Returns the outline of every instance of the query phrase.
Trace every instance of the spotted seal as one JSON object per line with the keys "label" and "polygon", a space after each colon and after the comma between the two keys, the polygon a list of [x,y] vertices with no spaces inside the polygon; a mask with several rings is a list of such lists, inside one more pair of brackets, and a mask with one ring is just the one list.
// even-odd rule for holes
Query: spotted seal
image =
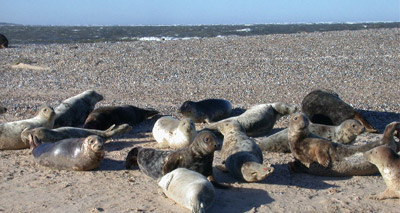
{"label": "spotted seal", "polygon": [[215,199],[215,191],[213,185],[201,174],[197,172],[183,168],[178,168],[166,174],[158,181],[158,185],[162,188],[164,193],[171,199],[177,203],[187,208],[193,212],[203,212],[210,207],[213,203]]}
{"label": "spotted seal", "polygon": [[387,187],[385,191],[375,196],[370,196],[370,198],[379,200],[395,198],[400,198],[400,157],[391,147],[384,145],[375,148],[369,151],[364,153],[364,157],[370,162],[375,165],[376,165],[385,182]]}
{"label": "spotted seal", "polygon": [[8,43],[9,45],[8,39],[2,34],[0,34],[0,49],[4,48],[8,48]]}
{"label": "spotted seal", "polygon": [[237,121],[244,129],[247,135],[253,137],[261,136],[267,134],[273,127],[278,120],[285,115],[289,115],[297,111],[297,106],[280,102],[277,102],[269,104],[262,104],[253,106],[247,110],[241,115],[225,119],[211,124],[206,127],[215,130],[220,123],[227,121]]}
{"label": "spotted seal", "polygon": [[157,141],[160,148],[168,148],[166,147],[175,148],[180,148],[185,147],[192,143],[197,133],[193,121],[189,118],[183,118],[179,120],[171,116],[165,116],[158,119],[154,125],[152,130],[152,134],[156,141]]}
{"label": "spotted seal", "polygon": [[[328,146],[330,153],[334,152],[336,159],[328,158],[330,162],[327,167],[325,163],[324,166],[316,162],[308,163],[308,168],[301,160],[297,159],[293,162],[288,163],[289,169],[294,172],[305,172],[311,174],[323,176],[348,176],[371,175],[377,173],[378,169],[373,164],[369,162],[363,157],[363,153],[381,145],[387,145],[391,147],[395,150],[399,149],[397,144],[393,137],[395,131],[400,128],[400,123],[394,122],[387,125],[384,133],[382,139],[364,144],[360,145],[348,145],[331,142],[331,146]],[[305,128],[299,128],[305,126],[308,119],[304,114],[295,114],[289,123],[292,123],[292,119],[297,116],[298,120],[296,125],[292,125],[298,133],[293,135],[303,141],[313,141],[312,143],[317,143],[313,140],[325,140],[323,139],[310,137],[310,132]],[[309,153],[313,150],[308,150],[307,146],[297,147]],[[327,149],[322,151],[329,154]],[[322,143],[327,143],[327,139],[326,141]],[[289,141],[291,136],[289,135]],[[300,122],[302,120],[305,122]]]}
{"label": "spotted seal", "polygon": [[103,96],[99,94],[93,90],[88,90],[75,96],[69,98],[65,100],[59,105],[55,109],[56,115],[55,122],[54,126],[55,128],[67,126],[74,127],[78,127],[82,125],[89,114],[94,108],[96,103],[103,100]]}
{"label": "spotted seal", "polygon": [[208,123],[218,121],[225,118],[229,117],[232,111],[232,104],[228,101],[224,99],[207,99],[196,102],[194,101],[185,101],[180,107],[178,112],[182,114],[186,117],[191,118],[194,122],[199,123]]}
{"label": "spotted seal", "polygon": [[348,119],[354,119],[359,121],[365,127],[367,132],[377,133],[379,131],[374,127],[356,110],[351,106],[339,98],[339,95],[332,91],[326,90],[314,90],[306,95],[303,100],[301,104],[302,112],[308,116],[311,122],[329,125],[338,125],[344,121]]}
{"label": "spotted seal", "polygon": [[263,165],[263,157],[262,152],[253,139],[252,139],[246,135],[241,125],[236,121],[225,121],[218,124],[218,129],[224,136],[222,149],[221,150],[221,157],[223,165],[216,167],[224,171],[227,171],[236,179],[248,182],[255,182],[263,180],[273,172],[274,168],[269,165]]}
{"label": "spotted seal", "polygon": [[128,132],[132,130],[131,126],[127,124],[123,124],[118,126],[113,125],[105,131],[100,130],[88,129],[73,127],[62,127],[54,129],[50,129],[42,127],[33,129],[25,130],[21,133],[21,138],[25,143],[29,143],[29,135],[32,135],[36,137],[41,141],[48,142],[54,142],[69,138],[78,138],[87,137],[91,135],[96,135],[100,136],[103,140],[107,140],[107,139],[119,134],[123,134]]}
{"label": "spotted seal", "polygon": [[135,165],[138,165],[141,172],[154,179],[158,179],[169,172],[177,168],[183,167],[200,173],[207,177],[214,185],[220,187],[221,185],[215,182],[213,176],[212,164],[214,156],[214,151],[220,147],[220,143],[214,134],[210,131],[205,130],[198,133],[193,142],[189,146],[174,151],[170,150],[159,150],[148,148],[134,147],[128,154],[126,160],[126,168],[128,169]]}
{"label": "spotted seal", "polygon": [[25,148],[29,148],[29,143],[22,141],[21,136],[21,132],[25,130],[39,127],[52,128],[54,124],[55,114],[53,108],[48,106],[44,106],[39,109],[39,111],[35,117],[28,119],[10,122],[5,123],[0,125],[0,150],[21,149]]}
{"label": "spotted seal", "polygon": [[[354,142],[358,135],[362,134],[366,129],[358,121],[351,119],[345,121],[338,126],[333,126],[321,124],[315,124],[310,122],[309,127],[309,131],[317,137],[321,137],[329,140],[335,142],[345,144],[349,144]],[[257,143],[260,147],[262,151],[279,152],[290,152],[288,137],[288,128],[269,136],[260,138],[257,139]]]}
{"label": "spotted seal", "polygon": [[131,125],[135,125],[154,115],[158,114],[159,112],[153,109],[143,109],[135,106],[129,105],[124,105],[120,106],[112,106],[100,107],[94,110],[89,114],[84,123],[84,128],[93,129],[104,130],[108,128],[114,124],[118,125],[126,123]]}
{"label": "spotted seal", "polygon": [[104,149],[104,142],[99,136],[93,135],[83,138],[72,138],[66,139],[53,143],[43,143],[35,137],[29,134],[29,142],[35,162],[40,165],[54,169],[82,171],[92,170],[98,167],[103,159],[105,154]]}

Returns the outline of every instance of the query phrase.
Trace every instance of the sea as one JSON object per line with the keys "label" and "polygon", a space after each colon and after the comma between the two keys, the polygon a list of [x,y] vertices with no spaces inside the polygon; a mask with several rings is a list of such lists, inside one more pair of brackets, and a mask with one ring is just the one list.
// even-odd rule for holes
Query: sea
{"label": "sea", "polygon": [[197,39],[211,37],[247,36],[277,34],[288,34],[306,32],[315,32],[370,29],[385,28],[400,28],[400,22],[375,22],[373,23],[325,23],[283,24],[266,24],[232,25],[199,25],[191,26],[185,25],[163,26],[35,26],[19,25],[0,23],[0,33],[4,35],[8,38],[10,45],[15,44],[42,44],[65,43],[81,43],[104,42],[141,41],[157,41],[176,40]]}

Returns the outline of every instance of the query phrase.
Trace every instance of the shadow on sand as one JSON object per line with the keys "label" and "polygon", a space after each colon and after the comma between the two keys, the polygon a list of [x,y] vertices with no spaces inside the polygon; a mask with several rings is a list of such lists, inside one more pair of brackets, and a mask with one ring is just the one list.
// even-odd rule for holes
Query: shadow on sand
{"label": "shadow on sand", "polygon": [[400,121],[400,113],[390,112],[384,112],[374,111],[362,110],[358,109],[358,110],[367,121],[371,123],[374,127],[378,129],[380,133],[383,133],[386,126],[388,124],[395,121]]}

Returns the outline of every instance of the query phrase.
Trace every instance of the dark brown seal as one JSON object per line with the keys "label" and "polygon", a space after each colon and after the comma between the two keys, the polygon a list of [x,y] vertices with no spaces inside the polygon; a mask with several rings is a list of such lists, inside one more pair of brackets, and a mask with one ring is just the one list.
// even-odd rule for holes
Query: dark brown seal
{"label": "dark brown seal", "polygon": [[35,162],[40,165],[54,169],[83,171],[90,170],[97,168],[103,159],[105,154],[104,149],[104,142],[99,136],[93,135],[83,138],[76,138],[66,139],[53,143],[43,143],[34,136],[30,135],[29,140]]}
{"label": "dark brown seal", "polygon": [[[78,127],[82,125],[89,114],[94,108],[96,103],[103,100],[103,96],[99,94],[93,90],[88,90],[75,96],[69,98],[65,100],[59,105],[55,108],[56,116],[55,120],[54,127],[55,128],[67,126],[74,127]],[[107,128],[112,125],[111,123]]]}
{"label": "dark brown seal", "polygon": [[158,111],[151,109],[142,109],[134,106],[128,105],[123,105],[121,106],[115,106],[99,107],[89,114],[84,124],[84,128],[104,130],[108,128],[113,124],[118,125],[126,123],[131,125],[135,125],[145,120],[146,119],[159,113]]}
{"label": "dark brown seal", "polygon": [[216,137],[212,132],[205,130],[198,133],[193,142],[187,147],[182,148],[175,151],[163,150],[157,150],[149,148],[134,147],[128,154],[126,161],[126,167],[129,168],[134,165],[138,165],[141,172],[154,179],[158,179],[169,172],[180,167],[189,169],[200,173],[209,178],[213,184],[218,185],[220,184],[215,183],[213,177],[212,164],[214,155],[214,151],[220,147],[220,143]]}
{"label": "dark brown seal", "polygon": [[[374,174],[378,172],[377,168],[363,157],[363,153],[381,145],[387,145],[398,151],[397,145],[393,137],[395,130],[400,128],[400,123],[394,122],[387,125],[381,141],[375,141],[361,145],[348,145],[331,142],[331,146],[327,147],[331,150],[325,150],[327,153],[329,161],[328,166],[324,166],[315,161],[310,162],[308,158],[304,164],[301,160],[297,159],[293,162],[288,163],[290,170],[294,172],[304,172],[316,175],[327,176],[345,176],[368,175]],[[318,138],[313,138],[310,132],[305,129],[299,127],[306,125],[307,117],[303,114],[296,114],[291,119],[290,123],[297,116],[296,125],[291,125],[297,131],[292,134],[298,138],[303,138],[303,140],[311,141],[316,140],[312,143],[322,139]],[[304,150],[308,155],[310,150],[307,150],[307,145],[299,148]],[[337,159],[332,159],[330,154],[332,154]],[[308,163],[308,167],[304,165]],[[289,135],[289,141],[290,139],[291,135]],[[329,142],[328,140],[323,143]],[[304,122],[300,122],[302,119]]]}
{"label": "dark brown seal", "polygon": [[132,127],[127,124],[123,124],[118,126],[113,125],[106,130],[100,130],[88,129],[73,127],[62,127],[54,129],[50,129],[42,127],[33,129],[25,130],[21,133],[21,140],[28,144],[29,140],[29,135],[32,135],[36,137],[41,141],[48,142],[54,142],[69,138],[78,138],[87,137],[91,135],[96,135],[100,136],[103,140],[107,140],[107,139],[119,134],[123,134],[128,132],[132,130]]}
{"label": "dark brown seal", "polygon": [[375,196],[371,196],[370,198],[379,200],[396,198],[400,198],[400,157],[393,149],[388,146],[383,145],[375,148],[369,151],[364,153],[364,155],[368,161],[372,163],[378,167],[379,171],[383,178],[385,182],[387,187],[385,191],[380,194]]}
{"label": "dark brown seal", "polygon": [[208,123],[218,121],[225,118],[229,117],[232,111],[232,106],[230,102],[224,99],[207,99],[196,102],[192,101],[185,101],[179,109],[179,112],[183,114],[186,117],[191,118],[194,122],[199,123]]}
{"label": "dark brown seal", "polygon": [[3,34],[0,34],[0,49],[4,48],[8,48],[9,41],[8,40]]}
{"label": "dark brown seal", "polygon": [[360,113],[351,106],[339,98],[338,94],[328,90],[314,90],[305,96],[302,102],[302,112],[306,114],[309,118],[311,122],[329,125],[338,125],[344,121],[348,119],[354,119],[359,121],[365,127],[367,132],[377,133],[379,131],[371,125]]}
{"label": "dark brown seal", "polygon": [[221,150],[221,155],[222,163],[226,166],[219,166],[218,168],[224,171],[228,171],[233,177],[239,180],[249,182],[255,182],[263,180],[273,172],[274,168],[269,165],[263,165],[263,157],[261,149],[257,145],[253,139],[247,136],[242,127],[238,122],[234,121],[226,121],[218,124],[218,129],[224,136],[222,149]]}

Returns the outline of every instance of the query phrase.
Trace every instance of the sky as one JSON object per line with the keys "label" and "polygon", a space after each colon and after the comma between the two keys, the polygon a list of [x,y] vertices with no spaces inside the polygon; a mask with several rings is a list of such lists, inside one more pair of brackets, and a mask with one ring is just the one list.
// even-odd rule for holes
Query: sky
{"label": "sky", "polygon": [[400,0],[240,0],[120,0],[68,0],[63,1],[55,0],[0,0],[1,4],[0,11],[0,22],[30,25],[196,25],[219,24],[255,24],[278,23],[309,23],[334,22],[400,22]]}

